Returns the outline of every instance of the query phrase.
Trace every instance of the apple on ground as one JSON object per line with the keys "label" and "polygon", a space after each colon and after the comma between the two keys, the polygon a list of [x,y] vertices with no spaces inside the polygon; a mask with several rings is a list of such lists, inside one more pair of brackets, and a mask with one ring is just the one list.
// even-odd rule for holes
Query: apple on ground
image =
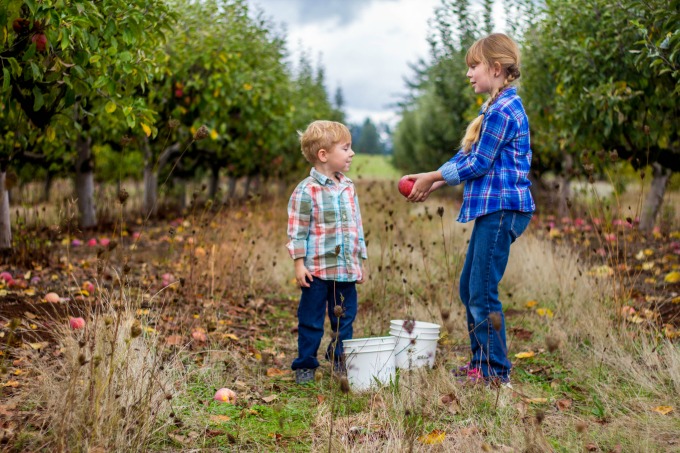
{"label": "apple on ground", "polygon": [[73,318],[72,316],[69,320],[69,324],[72,329],[76,330],[83,329],[85,326],[85,320],[81,317]]}
{"label": "apple on ground", "polygon": [[236,400],[236,394],[233,390],[226,388],[221,388],[215,393],[214,400],[227,403],[234,404]]}

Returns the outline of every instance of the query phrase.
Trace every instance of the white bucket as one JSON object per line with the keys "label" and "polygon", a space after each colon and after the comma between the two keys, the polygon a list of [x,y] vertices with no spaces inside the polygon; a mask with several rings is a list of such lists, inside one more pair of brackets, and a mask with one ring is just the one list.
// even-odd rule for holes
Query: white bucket
{"label": "white bucket", "polygon": [[366,390],[377,384],[376,380],[381,383],[386,383],[395,377],[396,370],[395,363],[395,349],[396,337],[390,336],[388,337],[378,337],[343,340],[343,348],[348,379],[351,389],[358,391]]}
{"label": "white bucket", "polygon": [[393,320],[391,324],[390,334],[396,338],[395,357],[396,367],[403,369],[416,368],[427,366],[431,368],[434,364],[436,349],[439,338],[440,325],[418,321],[415,321],[413,329],[410,333],[403,329],[403,320]]}
{"label": "white bucket", "polygon": [[[424,332],[434,332],[439,333],[440,329],[440,325],[421,321],[413,321],[413,329]],[[390,320],[390,329],[404,330],[404,326],[405,320]]]}

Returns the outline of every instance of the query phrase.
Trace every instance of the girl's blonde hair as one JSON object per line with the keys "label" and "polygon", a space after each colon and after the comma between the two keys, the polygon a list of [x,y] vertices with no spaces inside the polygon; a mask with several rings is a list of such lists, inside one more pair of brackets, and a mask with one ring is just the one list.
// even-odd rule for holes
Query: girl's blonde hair
{"label": "girl's blonde hair", "polygon": [[468,49],[466,56],[466,63],[469,67],[481,63],[492,69],[497,62],[505,74],[503,86],[498,90],[493,92],[485,105],[483,113],[471,122],[468,126],[464,137],[461,142],[461,146],[465,152],[469,152],[474,144],[479,140],[484,114],[507,86],[520,77],[520,53],[517,44],[507,35],[499,33],[494,33],[478,40]]}

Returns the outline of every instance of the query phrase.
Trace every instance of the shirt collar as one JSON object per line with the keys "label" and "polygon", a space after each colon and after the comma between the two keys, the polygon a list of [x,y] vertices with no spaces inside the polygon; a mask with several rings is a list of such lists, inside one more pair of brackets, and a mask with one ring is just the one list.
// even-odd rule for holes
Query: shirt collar
{"label": "shirt collar", "polygon": [[[513,85],[509,86],[503,90],[494,103],[494,106],[500,100],[506,97],[513,96],[515,96],[517,92],[517,87]],[[479,112],[480,114],[484,113],[484,108],[483,105]],[[488,107],[491,108],[492,106]]]}
{"label": "shirt collar", "polygon": [[[313,167],[310,172],[310,176],[317,180],[321,185],[326,185],[330,183],[332,184],[336,182],[333,179],[329,178],[325,175],[322,174]],[[340,172],[337,172],[337,175],[339,175],[339,183],[342,184],[348,185],[352,183],[352,180]]]}

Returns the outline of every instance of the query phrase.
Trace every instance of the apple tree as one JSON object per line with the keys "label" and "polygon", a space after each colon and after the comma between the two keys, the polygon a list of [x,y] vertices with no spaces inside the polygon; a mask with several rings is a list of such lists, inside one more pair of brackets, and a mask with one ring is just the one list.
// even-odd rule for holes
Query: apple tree
{"label": "apple tree", "polygon": [[[27,152],[42,153],[34,137],[44,135],[47,141],[54,141],[56,135],[65,144],[61,152],[75,152],[75,174],[81,227],[91,227],[96,224],[93,194],[92,127],[97,124],[106,130],[112,119],[103,120],[102,115],[113,116],[128,129],[138,129],[150,133],[155,113],[144,104],[140,93],[146,90],[153,75],[155,64],[152,55],[163,41],[173,16],[166,2],[159,0],[143,0],[95,2],[66,2],[58,0],[46,0],[41,2],[9,0],[0,18],[3,37],[0,53],[2,65],[2,81],[1,102],[12,114],[13,123],[5,123],[5,127],[23,131],[24,139],[16,139],[13,146],[5,146],[4,160],[10,163],[21,158]],[[1,238],[8,232],[0,232]]]}

